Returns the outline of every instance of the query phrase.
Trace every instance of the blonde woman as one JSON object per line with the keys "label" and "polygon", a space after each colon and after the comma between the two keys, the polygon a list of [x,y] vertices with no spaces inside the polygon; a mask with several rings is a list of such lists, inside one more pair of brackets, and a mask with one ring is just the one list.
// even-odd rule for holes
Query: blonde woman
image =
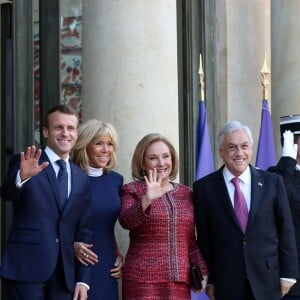
{"label": "blonde woman", "polygon": [[118,288],[117,279],[121,277],[121,270],[123,261],[118,244],[115,237],[114,230],[115,224],[120,212],[120,197],[119,193],[123,183],[123,177],[118,173],[112,170],[115,167],[116,159],[117,135],[112,125],[98,120],[93,119],[86,122],[80,127],[77,141],[73,149],[72,154],[74,162],[79,165],[82,169],[88,173],[90,183],[92,211],[91,226],[94,236],[92,245],[85,244],[80,242],[75,243],[75,255],[80,262],[86,265],[93,265],[91,272],[91,283],[88,295],[89,300],[109,299],[114,300],[118,300]]}

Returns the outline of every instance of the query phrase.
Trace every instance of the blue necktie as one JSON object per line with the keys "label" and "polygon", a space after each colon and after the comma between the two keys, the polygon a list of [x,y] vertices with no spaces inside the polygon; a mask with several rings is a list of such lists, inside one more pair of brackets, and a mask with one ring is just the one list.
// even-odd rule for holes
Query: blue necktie
{"label": "blue necktie", "polygon": [[66,168],[66,162],[63,160],[57,160],[56,162],[59,166],[60,167],[57,178],[58,188],[59,186],[60,199],[60,203],[62,209],[68,197],[68,174]]}

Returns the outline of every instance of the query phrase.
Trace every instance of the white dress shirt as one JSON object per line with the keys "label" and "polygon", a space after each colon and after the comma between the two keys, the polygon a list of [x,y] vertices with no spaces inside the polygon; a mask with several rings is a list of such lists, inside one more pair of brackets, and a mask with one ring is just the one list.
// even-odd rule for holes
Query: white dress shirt
{"label": "white dress shirt", "polygon": [[[249,166],[248,166],[243,173],[239,176],[238,177],[240,180],[240,188],[244,195],[246,202],[248,210],[249,211],[250,210],[251,200],[251,174]],[[225,166],[223,170],[223,174],[225,182],[230,198],[233,208],[234,206],[234,192],[235,188],[234,185],[231,180],[235,177],[229,170],[226,166]]]}

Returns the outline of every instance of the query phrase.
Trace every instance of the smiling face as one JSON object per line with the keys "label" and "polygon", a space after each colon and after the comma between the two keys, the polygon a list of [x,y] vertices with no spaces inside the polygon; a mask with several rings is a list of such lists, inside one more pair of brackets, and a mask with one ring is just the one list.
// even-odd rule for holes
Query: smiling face
{"label": "smiling face", "polygon": [[77,139],[78,134],[77,133],[78,118],[75,115],[63,113],[58,111],[55,111],[48,116],[48,127],[43,127],[43,134],[47,141],[47,146],[55,152],[59,156],[64,159],[68,156]]}
{"label": "smiling face", "polygon": [[144,164],[143,166],[146,173],[148,176],[149,170],[153,170],[155,167],[157,170],[157,174],[159,178],[162,178],[162,185],[168,182],[169,180],[170,175],[172,171],[172,159],[169,147],[163,142],[162,141],[158,141],[151,144],[145,153]]}
{"label": "smiling face", "polygon": [[225,134],[223,144],[221,148],[220,146],[219,152],[220,156],[223,160],[225,165],[234,176],[238,176],[243,173],[251,161],[252,155],[252,145],[246,132],[244,129],[239,129],[229,133]]}
{"label": "smiling face", "polygon": [[106,167],[109,163],[111,159],[112,155],[114,151],[114,145],[112,139],[108,136],[102,136],[94,139],[87,147],[87,154],[89,158],[89,165],[94,168],[102,168]]}

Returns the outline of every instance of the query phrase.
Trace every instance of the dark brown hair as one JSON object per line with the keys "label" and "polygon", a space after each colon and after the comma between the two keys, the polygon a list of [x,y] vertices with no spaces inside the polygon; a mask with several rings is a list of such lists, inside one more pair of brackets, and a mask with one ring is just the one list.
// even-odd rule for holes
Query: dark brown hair
{"label": "dark brown hair", "polygon": [[43,122],[44,122],[43,125],[44,127],[48,128],[49,124],[49,115],[50,115],[55,112],[58,112],[71,115],[75,115],[78,120],[79,120],[78,114],[77,113],[74,109],[69,106],[65,104],[61,104],[57,105],[48,110],[48,111],[45,116]]}

